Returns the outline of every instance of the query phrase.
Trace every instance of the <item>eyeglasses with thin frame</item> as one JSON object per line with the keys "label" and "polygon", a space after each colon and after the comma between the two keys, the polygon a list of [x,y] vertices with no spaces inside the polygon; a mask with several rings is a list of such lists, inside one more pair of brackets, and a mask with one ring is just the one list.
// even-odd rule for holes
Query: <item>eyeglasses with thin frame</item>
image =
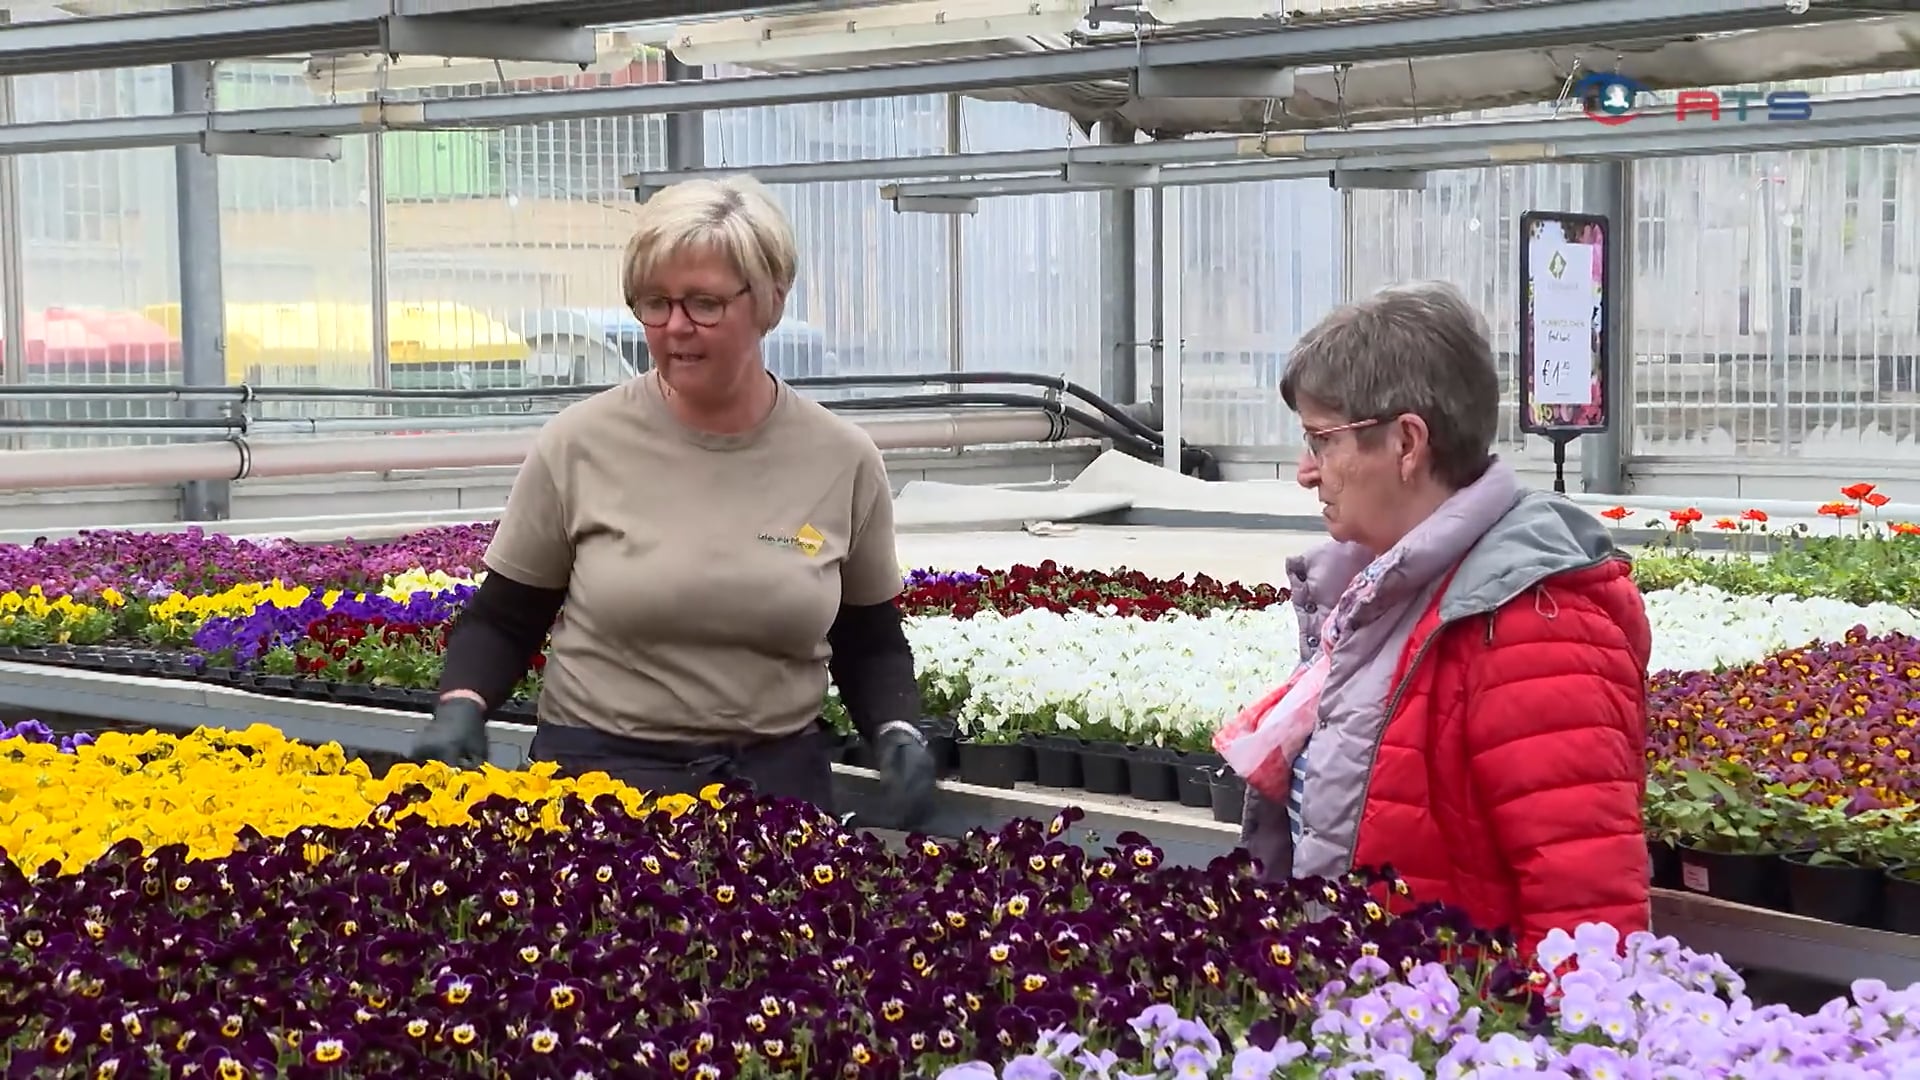
{"label": "eyeglasses with thin frame", "polygon": [[693,294],[678,298],[661,295],[643,296],[635,307],[636,317],[646,326],[657,328],[667,325],[677,305],[694,325],[704,328],[710,328],[718,324],[733,301],[751,291],[751,286],[746,286],[730,296],[721,297],[705,294]]}
{"label": "eyeglasses with thin frame", "polygon": [[1321,460],[1331,437],[1341,432],[1359,430],[1378,425],[1382,420],[1378,418],[1369,418],[1323,428],[1308,428],[1304,430],[1306,448],[1310,456],[1317,462]]}

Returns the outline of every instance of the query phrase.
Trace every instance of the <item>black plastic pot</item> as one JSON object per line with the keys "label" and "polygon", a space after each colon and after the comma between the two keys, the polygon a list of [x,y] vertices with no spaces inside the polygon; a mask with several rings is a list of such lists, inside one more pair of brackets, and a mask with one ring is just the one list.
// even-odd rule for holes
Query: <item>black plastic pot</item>
{"label": "black plastic pot", "polygon": [[1810,852],[1794,852],[1780,856],[1786,881],[1789,911],[1794,914],[1842,925],[1874,929],[1881,926],[1885,873],[1882,869],[1847,865],[1812,865]]}
{"label": "black plastic pot", "polygon": [[1245,793],[1244,780],[1235,773],[1228,771],[1212,778],[1209,786],[1213,820],[1224,823],[1239,824],[1243,816]]}
{"label": "black plastic pot", "polygon": [[409,708],[412,702],[410,690],[387,686],[371,686],[369,690],[371,697],[380,708],[401,709]]}
{"label": "black plastic pot", "polygon": [[1077,750],[1043,741],[1032,745],[1031,749],[1034,765],[1034,782],[1039,786],[1060,789],[1076,789],[1083,785],[1083,775],[1080,754]]}
{"label": "black plastic pot", "polygon": [[1656,888],[1677,889],[1682,888],[1679,852],[1669,841],[1648,838],[1647,843],[1651,866],[1651,885]]}
{"label": "black plastic pot", "polygon": [[1901,934],[1920,936],[1920,865],[1909,865],[1889,868],[1882,877],[1883,895],[1883,928]]}
{"label": "black plastic pot", "polygon": [[962,741],[958,745],[958,777],[961,782],[989,787],[1012,788],[1019,782],[1030,779],[1033,774],[1033,758],[1030,748],[1017,744],[987,744]]}
{"label": "black plastic pot", "polygon": [[358,706],[372,706],[375,702],[370,688],[364,684],[350,683],[333,684],[332,691],[333,700],[343,704]]}
{"label": "black plastic pot", "polygon": [[1211,769],[1202,765],[1184,765],[1177,770],[1178,789],[1177,796],[1179,803],[1183,806],[1200,808],[1210,807],[1212,803],[1211,784]]}
{"label": "black plastic pot", "polygon": [[294,697],[306,700],[328,701],[337,699],[339,685],[316,679],[300,679],[293,682],[291,692]]}
{"label": "black plastic pot", "polygon": [[1124,759],[1128,778],[1128,793],[1133,797],[1144,801],[1171,802],[1178,798],[1178,781],[1174,766],[1160,754],[1146,750],[1137,750]]}
{"label": "black plastic pot", "polygon": [[1718,899],[1760,908],[1783,911],[1787,909],[1784,867],[1776,852],[1732,854],[1705,851],[1683,844],[1680,848],[1682,888]]}
{"label": "black plastic pot", "polygon": [[1090,747],[1079,753],[1083,789],[1092,794],[1123,794],[1129,791],[1129,780],[1126,760],[1118,754]]}
{"label": "black plastic pot", "polygon": [[921,717],[916,725],[926,740],[929,752],[934,761],[937,773],[942,776],[950,775],[957,767],[958,760],[956,724],[950,717],[942,716]]}

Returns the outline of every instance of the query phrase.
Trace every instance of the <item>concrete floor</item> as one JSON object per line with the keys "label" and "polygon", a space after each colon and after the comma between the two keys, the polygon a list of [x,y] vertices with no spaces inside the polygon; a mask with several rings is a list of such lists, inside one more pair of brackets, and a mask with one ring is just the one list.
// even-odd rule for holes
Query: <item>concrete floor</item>
{"label": "concrete floor", "polygon": [[1108,572],[1124,567],[1160,577],[1200,573],[1248,584],[1285,584],[1284,560],[1326,540],[1324,535],[1261,530],[1249,531],[1078,526],[1061,536],[1038,536],[1022,531],[1002,531],[901,533],[898,538],[900,561],[917,568],[959,569],[1002,568],[1052,559],[1063,566]]}

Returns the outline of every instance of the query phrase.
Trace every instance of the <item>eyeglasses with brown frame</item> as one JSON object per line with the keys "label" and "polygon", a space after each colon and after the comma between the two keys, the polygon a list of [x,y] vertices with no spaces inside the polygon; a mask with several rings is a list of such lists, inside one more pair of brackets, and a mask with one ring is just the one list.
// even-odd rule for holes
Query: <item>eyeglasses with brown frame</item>
{"label": "eyeglasses with brown frame", "polygon": [[1384,421],[1378,417],[1358,420],[1322,428],[1304,428],[1306,449],[1315,462],[1320,462],[1327,447],[1330,437],[1342,432],[1359,430],[1375,426]]}

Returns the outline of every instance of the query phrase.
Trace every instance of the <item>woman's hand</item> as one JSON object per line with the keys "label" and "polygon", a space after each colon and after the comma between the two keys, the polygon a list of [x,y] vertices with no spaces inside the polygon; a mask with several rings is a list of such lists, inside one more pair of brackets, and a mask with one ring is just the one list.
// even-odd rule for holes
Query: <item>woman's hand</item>
{"label": "woman's hand", "polygon": [[408,754],[408,759],[417,762],[440,761],[459,769],[477,768],[488,759],[489,745],[486,730],[485,705],[475,697],[457,693],[443,697],[438,704],[429,725],[417,734]]}
{"label": "woman's hand", "polygon": [[874,752],[883,790],[903,829],[914,829],[923,822],[931,810],[937,774],[937,768],[922,733],[913,725],[902,721],[883,725],[876,734]]}

